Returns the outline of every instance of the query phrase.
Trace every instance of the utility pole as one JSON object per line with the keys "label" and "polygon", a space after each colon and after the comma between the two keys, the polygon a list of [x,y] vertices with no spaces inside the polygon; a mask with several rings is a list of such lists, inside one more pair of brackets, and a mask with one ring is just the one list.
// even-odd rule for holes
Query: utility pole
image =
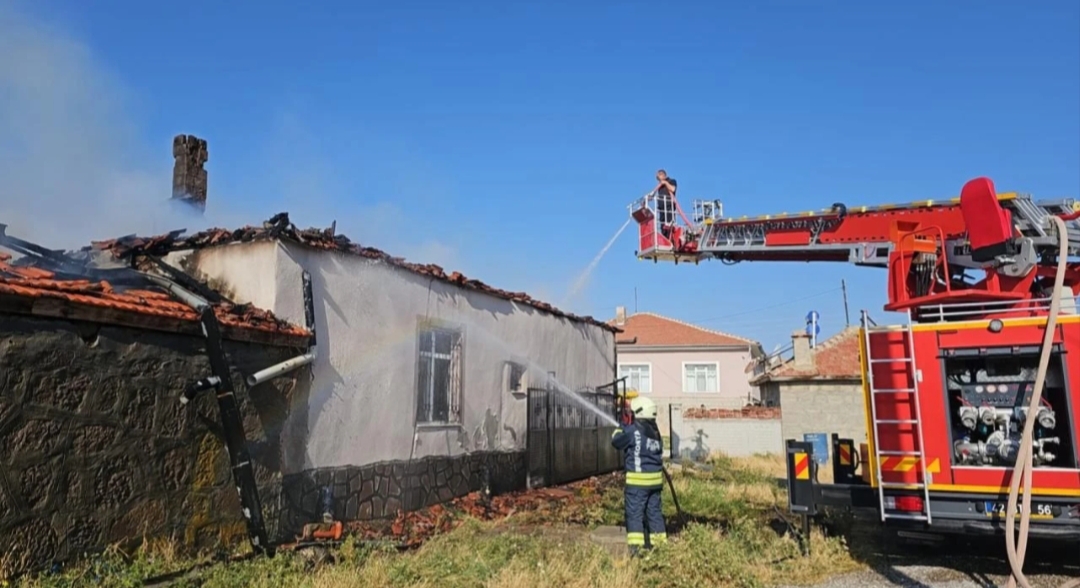
{"label": "utility pole", "polygon": [[846,326],[850,326],[850,320],[846,287],[846,281],[842,278],[841,282],[845,315],[845,322]]}

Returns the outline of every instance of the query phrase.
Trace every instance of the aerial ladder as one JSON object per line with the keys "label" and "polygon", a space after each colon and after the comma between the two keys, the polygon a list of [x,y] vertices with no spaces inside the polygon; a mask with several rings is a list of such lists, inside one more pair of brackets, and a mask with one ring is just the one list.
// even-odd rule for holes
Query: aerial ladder
{"label": "aerial ladder", "polygon": [[[1031,522],[1031,533],[1074,540],[1080,538],[1080,361],[1080,316],[1075,313],[1075,298],[1080,292],[1080,204],[1076,199],[1038,200],[1021,193],[998,193],[989,177],[968,181],[957,198],[872,206],[849,206],[838,202],[823,210],[734,218],[724,217],[720,201],[693,200],[689,216],[676,201],[674,222],[660,224],[661,197],[652,192],[631,204],[629,212],[638,225],[638,259],[696,264],[713,259],[729,264],[746,261],[841,262],[886,269],[888,297],[884,310],[906,314],[904,325],[879,326],[864,311],[860,333],[867,454],[860,477],[851,466],[846,482],[870,487],[881,522],[933,533],[1001,532],[1001,520],[1021,516]],[[1025,484],[1023,509],[1016,505],[1021,477]],[[1016,472],[1032,467],[1031,485]],[[834,434],[833,472],[838,472],[837,440]]]}
{"label": "aerial ladder", "polygon": [[[658,196],[652,192],[630,206],[631,215],[639,226],[638,259],[684,263],[715,259],[728,264],[744,261],[833,261],[889,269],[887,311],[900,311],[950,303],[1012,303],[1033,299],[1033,289],[1054,276],[1054,268],[1039,262],[1045,254],[1054,259],[1057,239],[1047,220],[1053,215],[1067,220],[1070,257],[1080,254],[1080,202],[1071,198],[1038,201],[1019,193],[995,193],[991,180],[983,178],[968,184],[962,197],[887,205],[850,207],[838,202],[823,210],[724,219],[720,201],[695,200],[689,217],[676,200],[677,222],[660,226],[657,212]],[[1080,266],[1074,263],[1068,266],[1067,286],[1075,290],[1080,281]]]}

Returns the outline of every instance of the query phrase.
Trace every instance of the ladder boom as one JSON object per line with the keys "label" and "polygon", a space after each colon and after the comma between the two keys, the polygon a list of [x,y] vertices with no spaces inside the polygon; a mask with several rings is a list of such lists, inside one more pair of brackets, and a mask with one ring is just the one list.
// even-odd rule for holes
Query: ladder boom
{"label": "ladder boom", "polygon": [[[1057,255],[1057,239],[1048,220],[1052,215],[1065,219],[1069,230],[1069,256],[1080,256],[1080,203],[1073,199],[1034,202],[1029,195],[996,192],[990,178],[977,178],[964,185],[961,197],[887,205],[850,207],[838,203],[825,210],[737,218],[723,217],[719,201],[694,201],[692,218],[687,219],[676,201],[682,222],[674,218],[661,226],[658,211],[659,197],[651,193],[631,205],[631,215],[639,226],[638,258],[658,261],[691,262],[714,259],[729,263],[744,261],[828,261],[889,268],[889,310],[903,310],[933,302],[995,302],[1031,298],[1055,270],[1046,262]],[[1071,263],[1066,284],[1080,295],[1080,262]],[[984,280],[967,275],[972,270],[987,272]]]}

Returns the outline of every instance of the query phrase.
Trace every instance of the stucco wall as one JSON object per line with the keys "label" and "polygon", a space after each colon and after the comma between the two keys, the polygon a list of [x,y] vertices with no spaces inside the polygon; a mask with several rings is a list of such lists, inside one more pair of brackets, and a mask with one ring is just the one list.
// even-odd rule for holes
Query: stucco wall
{"label": "stucco wall", "polygon": [[[185,385],[210,373],[202,342],[199,338],[57,320],[0,315],[0,577],[34,569],[118,542],[136,541],[145,536],[173,536],[191,545],[239,540],[247,536],[220,429],[217,404],[212,393],[203,394],[187,407],[178,402]],[[303,371],[247,390],[242,376],[297,354],[297,350],[226,342],[247,433],[268,526],[273,534],[281,487],[279,433],[294,395],[302,395],[307,379]]]}
{"label": "stucco wall", "polygon": [[802,440],[805,433],[836,433],[845,438],[853,439],[856,444],[866,441],[865,418],[861,382],[855,381],[823,381],[819,382],[782,382],[769,384],[779,396],[782,415],[782,438]]}
{"label": "stucco wall", "polygon": [[[746,405],[748,397],[757,394],[756,387],[751,386],[745,370],[751,359],[749,347],[706,351],[667,350],[661,351],[637,351],[631,346],[620,346],[618,353],[618,364],[647,364],[651,365],[652,389],[650,396],[657,403],[659,415],[658,424],[666,435],[670,430],[668,407],[672,404],[679,404],[685,407],[704,406],[708,408],[738,408]],[[718,363],[718,375],[719,391],[715,393],[684,393],[683,363]]]}
{"label": "stucco wall", "polygon": [[[269,307],[283,319],[303,324],[302,271],[312,274],[319,356],[313,366],[314,378],[306,407],[292,412],[286,429],[288,438],[303,441],[289,444],[283,466],[289,473],[304,474],[303,491],[308,496],[328,469],[343,480],[338,487],[364,486],[364,474],[354,468],[386,463],[386,487],[405,487],[426,477],[465,479],[450,490],[435,489],[434,494],[458,494],[477,487],[480,464],[467,456],[479,453],[494,455],[482,463],[498,478],[508,476],[523,480],[521,466],[497,455],[510,452],[525,459],[526,396],[506,390],[505,363],[512,360],[529,366],[529,380],[539,386],[545,373],[553,370],[558,380],[572,389],[609,383],[614,377],[614,334],[602,328],[548,315],[537,310],[360,257],[280,242],[243,244],[203,250],[192,256],[192,264],[203,274],[223,282],[239,301],[274,301]],[[434,319],[460,327],[463,332],[462,424],[447,426],[416,426],[417,330],[422,319]],[[385,497],[365,512],[390,515],[394,505],[430,502],[433,498],[408,499],[401,491],[387,507]],[[371,493],[349,491],[348,501],[357,502]],[[274,281],[248,279],[253,276],[275,276]]]}
{"label": "stucco wall", "polygon": [[720,410],[709,411],[711,415],[694,414],[694,410],[684,410],[678,405],[673,405],[671,424],[672,438],[678,456],[703,462],[710,454],[719,453],[735,457],[742,457],[763,454],[782,454],[784,450],[781,433],[781,422],[779,411],[754,409],[726,414]]}

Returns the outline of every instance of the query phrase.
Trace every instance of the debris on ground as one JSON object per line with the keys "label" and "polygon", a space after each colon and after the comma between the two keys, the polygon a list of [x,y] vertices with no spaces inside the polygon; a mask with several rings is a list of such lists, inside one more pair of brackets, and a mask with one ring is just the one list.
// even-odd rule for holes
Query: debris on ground
{"label": "debris on ground", "polygon": [[410,512],[399,511],[393,520],[354,522],[347,525],[348,532],[362,540],[394,542],[405,547],[416,547],[435,535],[450,532],[468,518],[487,521],[501,520],[523,513],[534,514],[537,524],[568,523],[581,522],[584,511],[600,503],[606,491],[621,484],[619,474],[609,474],[559,487],[522,491],[493,496],[489,500],[480,492],[474,492],[444,504],[438,504]]}

